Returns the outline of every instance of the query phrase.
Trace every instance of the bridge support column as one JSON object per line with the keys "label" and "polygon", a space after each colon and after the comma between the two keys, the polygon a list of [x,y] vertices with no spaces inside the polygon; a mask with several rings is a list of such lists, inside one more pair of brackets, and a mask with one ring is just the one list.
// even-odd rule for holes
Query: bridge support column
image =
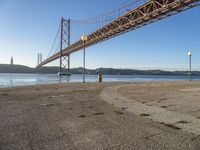
{"label": "bridge support column", "polygon": [[61,34],[60,39],[60,62],[59,71],[58,75],[62,76],[63,75],[69,75],[67,76],[71,75],[70,70],[70,55],[64,55],[62,50],[64,50],[62,49],[68,46],[70,46],[70,19],[66,20],[62,18],[61,19],[61,31],[60,36]]}

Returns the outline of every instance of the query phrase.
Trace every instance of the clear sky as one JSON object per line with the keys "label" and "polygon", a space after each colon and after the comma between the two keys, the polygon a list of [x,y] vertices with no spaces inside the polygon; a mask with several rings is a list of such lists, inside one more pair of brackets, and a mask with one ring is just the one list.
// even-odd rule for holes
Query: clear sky
{"label": "clear sky", "polygon": [[[153,69],[176,70],[184,70],[188,68],[188,60],[187,51],[190,50],[193,52],[192,62],[194,70],[200,70],[200,7],[197,7],[184,12],[133,31],[91,47],[86,49],[86,64],[87,68],[109,67],[120,68]],[[39,52],[43,53],[43,57],[47,56],[52,45],[61,16],[74,19],[83,19],[101,14],[110,9],[124,2],[126,0],[44,0],[0,0],[0,63],[9,63],[11,56],[14,56],[14,64],[21,64],[33,67],[36,65],[37,57],[37,53]],[[82,50],[71,55],[71,67],[78,67],[82,66]],[[58,65],[58,61],[48,64],[50,65]]]}

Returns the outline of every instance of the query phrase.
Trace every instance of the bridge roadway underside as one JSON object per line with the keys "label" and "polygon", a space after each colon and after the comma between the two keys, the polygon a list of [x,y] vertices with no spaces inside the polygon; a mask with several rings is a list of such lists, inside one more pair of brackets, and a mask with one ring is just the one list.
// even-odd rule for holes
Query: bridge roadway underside
{"label": "bridge roadway underside", "polygon": [[[138,7],[131,10],[122,16],[108,24],[97,30],[89,35],[88,36],[88,40],[85,44],[86,47],[88,47],[109,39],[119,35],[130,31],[141,27],[154,22],[170,16],[199,5],[200,4],[200,0],[151,0]],[[64,55],[68,55],[83,48],[84,47],[84,43],[80,40],[66,48],[62,50],[62,54]],[[58,52],[44,61],[40,64],[37,66],[40,67],[46,64],[59,58],[60,58],[60,52]]]}

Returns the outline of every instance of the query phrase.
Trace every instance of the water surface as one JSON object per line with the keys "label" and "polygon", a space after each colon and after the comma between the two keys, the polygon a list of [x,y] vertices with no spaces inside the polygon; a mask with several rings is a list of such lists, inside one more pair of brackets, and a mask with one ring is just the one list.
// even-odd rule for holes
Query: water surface
{"label": "water surface", "polygon": [[[32,85],[38,84],[57,83],[76,82],[82,82],[82,75],[73,75],[69,77],[66,76],[60,77],[56,74],[4,74],[0,73],[0,88],[17,86]],[[152,81],[171,81],[184,80],[188,80],[188,76],[161,76],[141,75],[104,75],[103,77],[103,81],[108,82],[126,82],[145,81],[143,82]],[[86,75],[86,82],[97,82],[98,80],[98,76],[96,75]],[[200,76],[195,76],[197,77],[193,77],[193,80],[200,80]]]}

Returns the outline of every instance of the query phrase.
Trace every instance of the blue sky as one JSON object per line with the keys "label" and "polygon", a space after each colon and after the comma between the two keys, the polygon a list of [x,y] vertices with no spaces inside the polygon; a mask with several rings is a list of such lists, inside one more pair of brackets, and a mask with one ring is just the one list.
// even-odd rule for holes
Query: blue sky
{"label": "blue sky", "polygon": [[[193,52],[192,61],[194,71],[195,70],[200,70],[200,15],[200,7],[194,8],[176,15],[141,28],[122,35],[112,39],[86,49],[86,64],[87,68],[109,67],[120,68],[153,69],[176,70],[186,70],[188,67],[188,58],[187,53],[189,49]],[[0,0],[0,63],[9,63],[12,55],[14,58],[14,63],[21,64],[33,67],[36,65],[37,57],[37,53],[39,52],[43,53],[43,57],[47,56],[52,45],[58,26],[61,17],[76,19],[83,19],[101,14],[110,9],[124,2],[126,0],[45,0]],[[71,54],[71,67],[77,67],[82,66],[82,51]],[[58,65],[58,61],[48,64],[51,65]]]}

